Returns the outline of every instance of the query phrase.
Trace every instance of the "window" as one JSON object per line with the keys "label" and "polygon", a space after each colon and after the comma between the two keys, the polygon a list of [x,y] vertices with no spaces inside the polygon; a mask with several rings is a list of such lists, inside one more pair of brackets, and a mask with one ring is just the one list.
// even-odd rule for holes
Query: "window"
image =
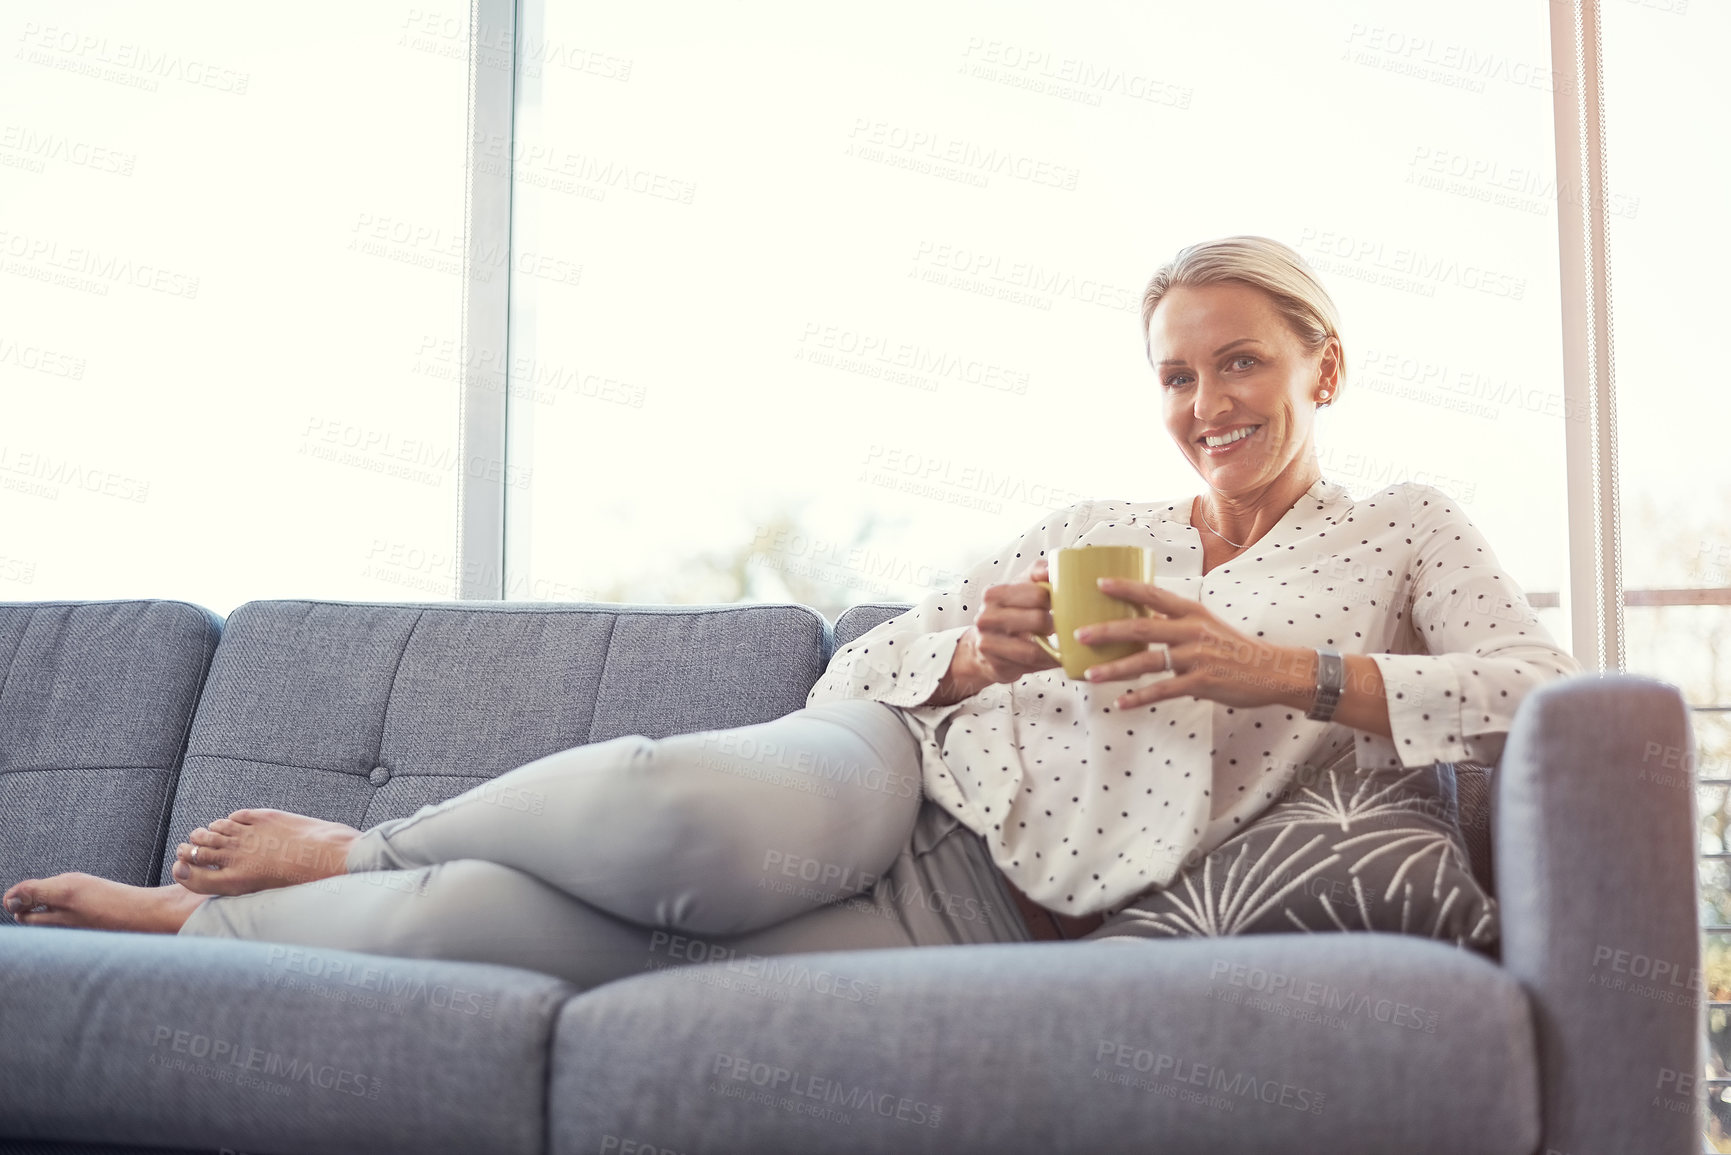
{"label": "window", "polygon": [[1724,276],[1731,248],[1720,221],[1731,165],[1720,150],[1696,148],[1703,125],[1695,112],[1727,107],[1731,88],[1712,49],[1731,35],[1731,15],[1723,7],[1672,0],[1641,4],[1622,0],[1604,5],[1604,61],[1608,158],[1613,184],[1607,206],[1611,247],[1624,565],[1630,668],[1679,686],[1692,707],[1697,751],[1693,769],[1673,752],[1661,752],[1645,770],[1654,789],[1695,789],[1700,827],[1700,885],[1707,1064],[1700,1085],[1706,1097],[1706,1150],[1731,1151],[1731,888],[1731,531],[1726,522],[1731,486],[1716,433],[1731,421],[1731,399],[1702,359],[1701,340],[1721,331],[1731,303]]}
{"label": "window", "polygon": [[[1349,376],[1342,403],[1321,415],[1318,442],[1323,473],[1362,494],[1405,479],[1429,481],[1462,500],[1527,589],[1566,589],[1556,229],[1544,178],[1554,171],[1547,12],[1483,2],[1398,14],[1369,3],[1318,11],[1276,2],[1176,9],[1121,4],[1082,21],[1065,11],[901,4],[845,26],[806,6],[689,7],[680,15],[535,1],[524,5],[525,62],[547,58],[519,87],[512,232],[519,267],[513,281],[511,460],[533,478],[508,497],[507,572],[525,593],[637,601],[800,600],[834,614],[855,600],[915,600],[1051,510],[1089,496],[1146,500],[1197,493],[1202,484],[1168,439],[1140,331],[1139,296],[1151,272],[1185,243],[1241,231],[1283,238],[1314,263],[1343,312]],[[1564,645],[1561,611],[1546,611]]]}
{"label": "window", "polygon": [[192,3],[159,10],[67,8],[39,2],[11,12],[17,41],[0,83],[0,187],[6,209],[0,239],[0,599],[160,596],[193,600],[222,613],[251,598],[303,597],[411,600],[452,596],[458,470],[454,345],[459,323],[468,26],[405,18],[405,11],[316,2],[289,20],[235,20],[233,7]]}

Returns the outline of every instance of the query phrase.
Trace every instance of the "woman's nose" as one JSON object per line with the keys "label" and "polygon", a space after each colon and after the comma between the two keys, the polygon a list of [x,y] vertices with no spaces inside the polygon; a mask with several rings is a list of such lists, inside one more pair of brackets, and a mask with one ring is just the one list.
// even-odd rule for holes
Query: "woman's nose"
{"label": "woman's nose", "polygon": [[1206,423],[1232,410],[1232,399],[1223,381],[1213,374],[1199,374],[1194,397],[1193,414],[1198,421]]}

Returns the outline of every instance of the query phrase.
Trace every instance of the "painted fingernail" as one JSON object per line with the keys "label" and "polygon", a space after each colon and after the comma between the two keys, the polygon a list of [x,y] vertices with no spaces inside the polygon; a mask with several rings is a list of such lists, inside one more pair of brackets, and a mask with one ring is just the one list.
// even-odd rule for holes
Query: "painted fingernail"
{"label": "painted fingernail", "polygon": [[1090,667],[1085,672],[1084,676],[1090,681],[1096,681],[1100,680],[1101,672],[1097,667]]}
{"label": "painted fingernail", "polygon": [[1088,642],[1094,637],[1094,629],[1091,627],[1079,627],[1074,633],[1075,638],[1079,641]]}

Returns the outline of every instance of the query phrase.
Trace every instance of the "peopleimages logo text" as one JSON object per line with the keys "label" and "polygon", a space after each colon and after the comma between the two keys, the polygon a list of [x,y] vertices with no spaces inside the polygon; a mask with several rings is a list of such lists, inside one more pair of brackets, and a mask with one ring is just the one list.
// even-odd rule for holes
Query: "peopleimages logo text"
{"label": "peopleimages logo text", "polygon": [[1358,264],[1363,267],[1411,277],[1421,283],[1441,283],[1518,301],[1524,298],[1526,279],[1451,257],[1434,256],[1412,248],[1391,248],[1381,241],[1306,227],[1301,232],[1296,248]]}

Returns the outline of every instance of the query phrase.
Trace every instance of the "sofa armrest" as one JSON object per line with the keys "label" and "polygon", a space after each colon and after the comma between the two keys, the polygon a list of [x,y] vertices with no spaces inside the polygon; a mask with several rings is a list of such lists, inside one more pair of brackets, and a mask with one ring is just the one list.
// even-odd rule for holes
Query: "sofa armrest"
{"label": "sofa armrest", "polygon": [[544,1150],[546,1059],[556,1014],[577,989],[555,978],[509,967],[403,958],[257,942],[32,927],[0,931],[0,1134],[7,1137],[231,1150],[469,1155],[481,1151],[540,1155]]}
{"label": "sofa armrest", "polygon": [[1502,919],[1502,963],[1527,990],[1532,1001],[1541,1067],[1545,1148],[1574,1155],[1698,1151],[1699,1007],[1702,987],[1697,923],[1696,826],[1692,777],[1694,738],[1679,689],[1659,680],[1624,674],[1582,674],[1549,684],[1531,694],[1518,711],[1493,783],[1492,828]]}

